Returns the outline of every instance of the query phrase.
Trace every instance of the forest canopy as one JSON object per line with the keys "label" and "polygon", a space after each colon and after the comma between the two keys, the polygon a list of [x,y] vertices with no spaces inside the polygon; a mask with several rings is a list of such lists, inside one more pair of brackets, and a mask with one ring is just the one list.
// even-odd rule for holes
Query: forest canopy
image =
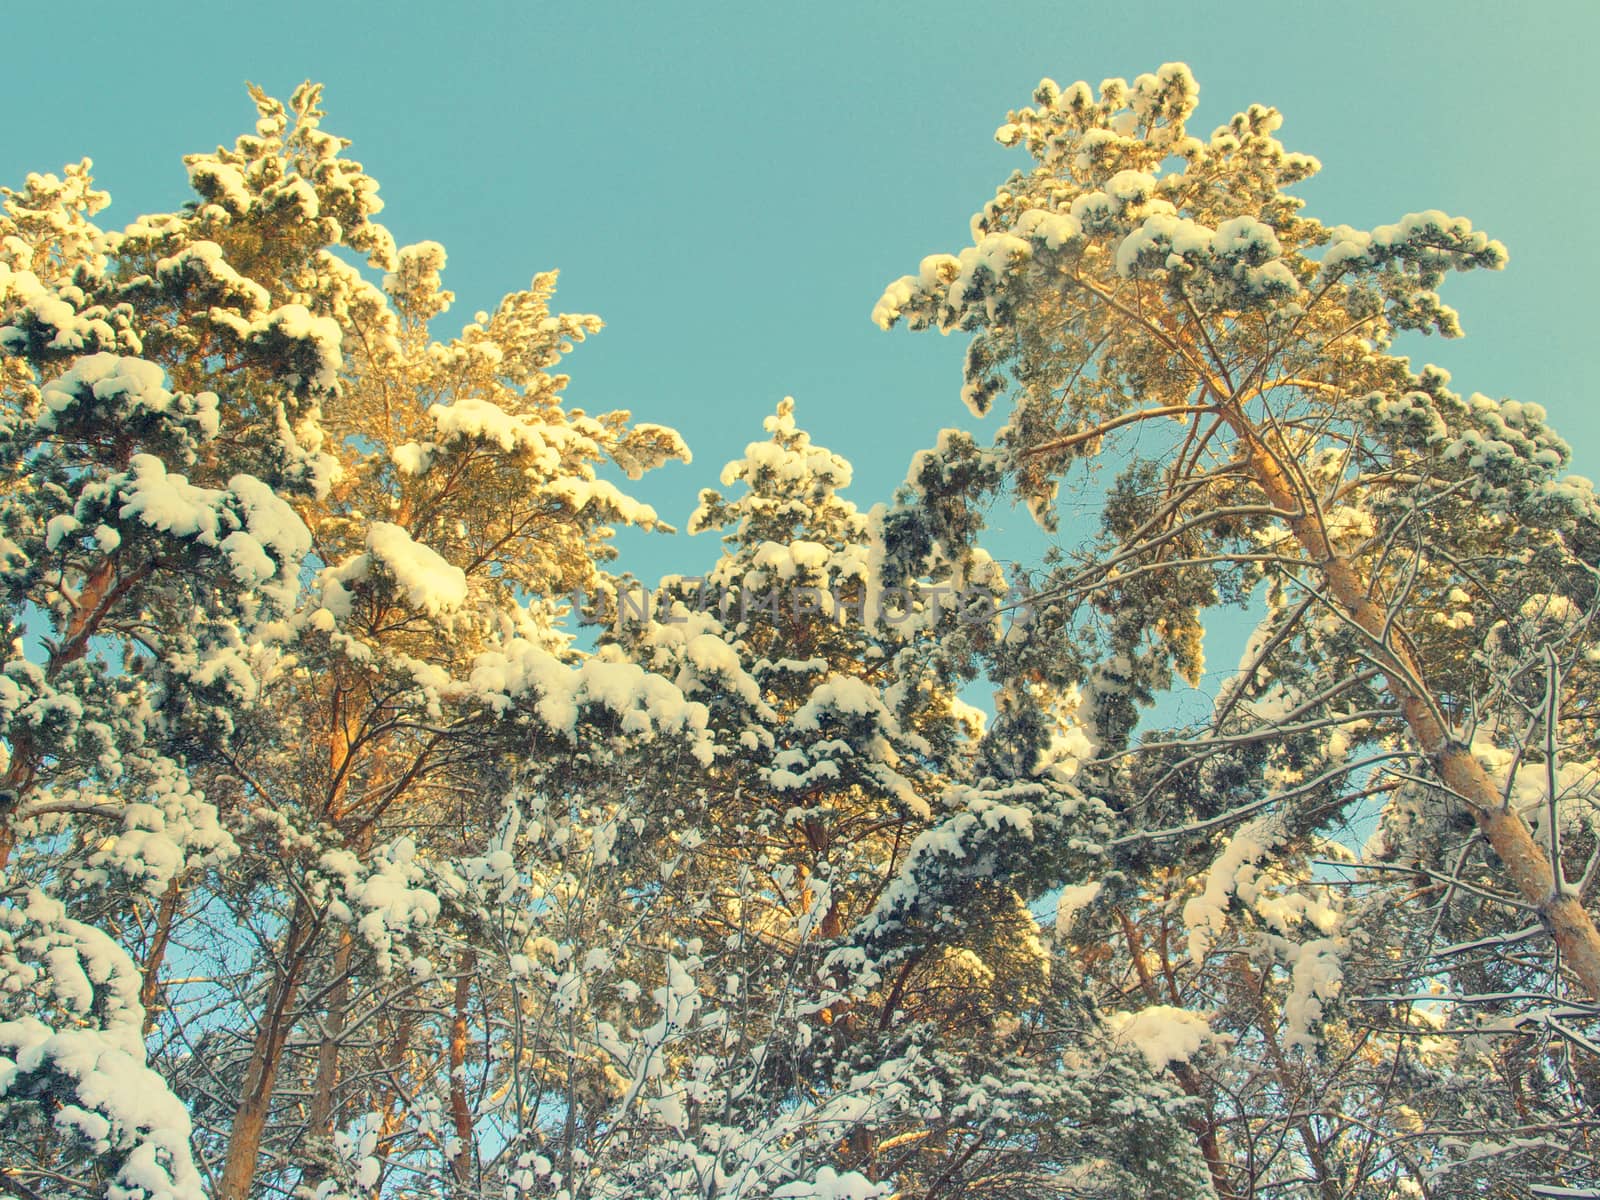
{"label": "forest canopy", "polygon": [[[927,401],[972,417],[916,456],[895,495],[850,499],[851,463],[811,439],[792,400],[751,409],[750,442],[686,519],[721,547],[704,575],[639,581],[611,543],[619,527],[679,536],[630,485],[690,449],[671,427],[567,403],[565,359],[602,322],[556,310],[553,271],[448,331],[443,246],[395,243],[374,180],[324,128],[319,86],[280,101],[252,88],[257,123],[230,146],[184,157],[193,200],[109,230],[88,159],[0,191],[0,787],[0,1191],[23,1200],[707,1197],[783,1200],[1600,1196],[1600,980],[1597,695],[1600,505],[1539,405],[1454,391],[1449,373],[1402,352],[1463,331],[1439,291],[1453,272],[1503,268],[1506,249],[1462,218],[1425,210],[1367,230],[1315,219],[1294,192],[1321,164],[1282,145],[1278,112],[1253,104],[1204,137],[1189,130],[1200,91],[1186,66],[1037,90],[996,135],[1028,158],[972,216],[970,242],[887,285],[874,320],[968,337],[963,388]],[[984,527],[995,501],[1023,503],[1038,525],[1032,557],[1000,559]],[[1241,651],[1200,719],[1179,723],[1169,697],[1200,682],[1207,653]],[[1063,521],[1066,496],[1096,521]]]}

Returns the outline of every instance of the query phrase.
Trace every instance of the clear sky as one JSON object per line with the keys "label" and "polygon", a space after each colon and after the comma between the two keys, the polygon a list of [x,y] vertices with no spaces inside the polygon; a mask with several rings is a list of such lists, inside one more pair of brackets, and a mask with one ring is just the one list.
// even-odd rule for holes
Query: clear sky
{"label": "clear sky", "polygon": [[[1597,312],[1584,281],[1600,277],[1600,243],[1589,230],[1599,183],[1591,55],[1600,38],[1600,6],[1589,2],[1483,3],[1191,4],[1047,2],[741,3],[188,3],[6,4],[8,118],[0,142],[0,183],[88,154],[115,204],[101,219],[115,225],[188,198],[180,155],[230,141],[254,122],[245,80],[283,97],[305,77],[326,83],[327,129],[354,140],[351,152],[379,179],[395,237],[444,243],[460,321],[546,268],[561,268],[560,308],[601,314],[609,327],[572,356],[570,400],[592,411],[617,407],[682,430],[697,457],[693,467],[669,466],[634,489],[677,524],[785,393],[795,395],[800,424],[855,463],[857,503],[886,499],[914,451],[968,417],[958,398],[960,339],[877,331],[867,317],[883,286],[930,253],[964,246],[968,216],[1024,156],[994,144],[992,132],[1046,74],[1062,83],[1138,74],[1174,58],[1190,63],[1201,84],[1201,134],[1253,101],[1281,108],[1287,146],[1319,156],[1325,174],[1303,188],[1315,216],[1367,227],[1427,207],[1467,216],[1511,248],[1507,272],[1453,279],[1445,297],[1463,312],[1466,341],[1425,345],[1422,356],[1451,368],[1457,387],[1544,403],[1576,449],[1576,470],[1600,477],[1600,428],[1588,376]],[[715,550],[702,541],[627,555],[639,575],[696,568]]]}

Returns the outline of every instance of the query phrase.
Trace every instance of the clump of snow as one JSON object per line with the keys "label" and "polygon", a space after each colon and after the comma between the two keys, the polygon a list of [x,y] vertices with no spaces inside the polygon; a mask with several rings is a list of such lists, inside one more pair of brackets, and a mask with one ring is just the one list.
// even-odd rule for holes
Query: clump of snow
{"label": "clump of snow", "polygon": [[359,936],[374,950],[377,967],[386,972],[392,969],[397,935],[432,925],[440,913],[440,902],[421,863],[417,859],[416,846],[409,837],[402,837],[382,848],[365,863],[347,850],[328,851],[321,856],[318,866],[326,877],[336,882],[338,897],[329,908],[335,920],[354,925]]}
{"label": "clump of snow", "polygon": [[82,1139],[90,1149],[117,1164],[107,1195],[122,1200],[204,1200],[204,1190],[190,1154],[190,1115],[159,1074],[145,1065],[142,1049],[130,1051],[95,1029],[52,1029],[34,1018],[0,1022],[0,1110],[14,1094],[20,1098],[49,1080],[65,1102],[56,1111],[52,1122],[60,1133]]}
{"label": "clump of snow", "polygon": [[889,729],[897,731],[897,725],[892,714],[885,708],[881,697],[868,683],[855,677],[833,674],[814,688],[806,702],[791,718],[791,727],[800,731],[817,731],[821,729],[824,713],[834,713],[845,717],[858,716],[872,716]]}
{"label": "clump of snow", "polygon": [[574,667],[532,641],[519,638],[477,656],[468,684],[486,704],[502,712],[523,697],[532,697],[539,717],[555,731],[573,735],[584,705],[595,705],[618,715],[622,732],[633,734],[675,733],[685,735],[697,760],[709,764],[715,752],[707,729],[709,711],[704,704],[688,700],[671,682],[632,663],[591,658]]}
{"label": "clump of snow", "polygon": [[[229,479],[229,489],[237,499],[245,521],[245,530],[230,535],[223,544],[235,560],[235,568],[246,581],[263,582],[272,577],[279,568],[260,549],[265,547],[275,552],[277,561],[292,571],[311,550],[312,538],[309,530],[295,510],[268,485],[254,476],[241,473]],[[250,575],[245,574],[242,560],[250,565]]]}
{"label": "clump of snow", "polygon": [[522,450],[530,455],[536,468],[547,473],[555,473],[560,467],[562,457],[546,436],[551,430],[549,426],[537,426],[487,400],[471,397],[459,399],[448,405],[435,404],[428,409],[438,443],[448,445],[459,440],[474,439],[495,443],[505,451]]}
{"label": "clump of snow", "polygon": [[941,296],[952,313],[964,310],[968,294],[986,294],[990,317],[994,315],[995,298],[992,287],[985,286],[1008,276],[1021,264],[1032,257],[1034,247],[1030,241],[1011,233],[987,233],[973,245],[962,250],[958,256],[943,254],[930,255],[922,260],[918,275],[904,277],[889,286],[873,309],[872,318],[881,328],[890,328],[901,316],[905,308],[920,295]]}
{"label": "clump of snow", "polygon": [[150,454],[136,454],[129,459],[131,476],[123,486],[123,504],[118,515],[124,520],[138,518],[151,527],[182,537],[193,537],[202,544],[217,545],[224,497],[221,492],[191,485],[183,474],[170,474],[160,459]]}
{"label": "clump of snow", "polygon": [[271,304],[271,294],[258,283],[238,273],[225,259],[222,247],[213,241],[201,240],[185,246],[174,255],[161,259],[156,265],[157,278],[192,285],[206,283],[211,285],[210,292],[215,299],[236,302],[250,314],[265,311]]}
{"label": "clump of snow", "polygon": [[342,331],[336,321],[328,317],[315,316],[301,304],[287,304],[269,313],[262,323],[262,333],[277,335],[307,347],[310,355],[310,370],[301,374],[301,378],[314,387],[325,391],[333,387],[343,363],[341,348]]}
{"label": "clump of snow", "polygon": [[[1512,809],[1522,815],[1536,837],[1546,844],[1550,836],[1551,787],[1554,783],[1554,806],[1562,837],[1580,836],[1586,832],[1600,832],[1600,810],[1595,801],[1600,791],[1600,761],[1580,757],[1562,758],[1552,764],[1495,745],[1481,738],[1472,744],[1473,755],[1483,766]],[[1565,597],[1533,597],[1524,604],[1524,616],[1530,608],[1537,614],[1552,614],[1556,620],[1569,619]]]}
{"label": "clump of snow", "polygon": [[252,197],[246,185],[243,173],[234,165],[223,162],[211,155],[193,157],[186,161],[191,185],[201,197],[221,206],[234,215],[243,215],[251,207]]}
{"label": "clump of snow", "polygon": [[403,475],[417,476],[424,474],[432,464],[435,448],[430,444],[422,444],[412,441],[393,448],[390,452],[390,458]]}
{"label": "clump of snow", "polygon": [[1029,209],[1018,218],[1013,231],[1019,236],[1034,241],[1042,241],[1048,249],[1054,250],[1074,242],[1082,236],[1082,230],[1078,221],[1069,215],[1041,209]]}
{"label": "clump of snow", "polygon": [[78,358],[69,370],[45,385],[41,392],[41,408],[35,422],[40,429],[55,429],[60,416],[78,403],[85,394],[100,402],[118,402],[117,408],[123,414],[132,415],[141,410],[153,413],[165,413],[171,409],[174,397],[166,388],[164,370],[157,364],[143,359],[109,353],[96,353]]}
{"label": "clump of snow", "polygon": [[1217,1036],[1211,1029],[1207,1015],[1168,1005],[1155,1005],[1136,1012],[1117,1011],[1109,1014],[1107,1022],[1116,1040],[1138,1048],[1158,1073],[1173,1062],[1186,1062]]}
{"label": "clump of snow", "polygon": [[[59,292],[48,287],[30,270],[14,269],[0,262],[0,304],[19,302],[8,314],[9,323],[0,326],[0,347],[17,350],[29,342],[27,328],[30,324],[54,331],[47,344],[50,349],[73,351],[117,345],[117,332],[106,319],[108,314],[104,306],[91,305],[81,312]],[[80,289],[72,288],[66,292],[81,304],[83,298]]]}
{"label": "clump of snow", "polygon": [[416,542],[406,530],[389,522],[376,521],[369,526],[366,538],[367,552],[398,584],[414,607],[434,616],[459,608],[466,602],[469,590],[465,573],[426,545]]}
{"label": "clump of snow", "polygon": [[838,1173],[831,1167],[823,1166],[812,1180],[798,1180],[778,1186],[771,1194],[774,1200],[877,1200],[890,1195],[894,1189],[891,1183],[873,1183],[856,1171]]}
{"label": "clump of snow", "polygon": [[274,364],[288,364],[282,375],[293,385],[324,392],[333,391],[343,365],[342,344],[343,330],[333,317],[315,315],[303,305],[291,302],[257,317],[247,319],[221,307],[213,307],[206,316],[212,324],[227,329],[242,342],[265,351]]}
{"label": "clump of snow", "polygon": [[216,808],[191,789],[187,773],[167,758],[152,763],[148,798],[126,805],[121,814],[122,830],[103,838],[87,864],[93,870],[114,869],[136,883],[150,896],[160,896],[175,876],[192,867],[222,864],[239,852],[233,838],[220,824]]}
{"label": "clump of snow", "polygon": [[1211,864],[1203,894],[1185,902],[1182,916],[1189,933],[1188,944],[1190,957],[1197,963],[1204,959],[1219,932],[1225,927],[1230,898],[1242,888],[1249,889],[1256,878],[1256,865],[1277,843],[1281,836],[1277,820],[1270,815],[1241,827],[1232,837],[1221,855]]}
{"label": "clump of snow", "polygon": [[1064,939],[1069,933],[1079,913],[1096,899],[1102,890],[1102,884],[1099,880],[1084,884],[1068,885],[1062,888],[1057,900],[1054,926],[1057,937]]}
{"label": "clump of snow", "polygon": [[1324,1015],[1326,1004],[1342,991],[1343,974],[1339,942],[1333,938],[1320,938],[1292,948],[1292,971],[1291,990],[1284,1003],[1286,1025],[1285,1044],[1314,1047],[1318,1040],[1314,1031]]}
{"label": "clump of snow", "polygon": [[188,1112],[159,1074],[147,1066],[141,1027],[145,1012],[139,1001],[140,972],[126,952],[105,933],[68,917],[62,902],[32,890],[23,905],[0,904],[0,1000],[9,1008],[20,995],[48,993],[68,1012],[55,1026],[30,1014],[0,1021],[0,1118],[9,1125],[28,1107],[50,1120],[59,1134],[78,1142],[105,1164],[110,1200],[204,1200],[204,1192],[190,1153],[191,1124]]}

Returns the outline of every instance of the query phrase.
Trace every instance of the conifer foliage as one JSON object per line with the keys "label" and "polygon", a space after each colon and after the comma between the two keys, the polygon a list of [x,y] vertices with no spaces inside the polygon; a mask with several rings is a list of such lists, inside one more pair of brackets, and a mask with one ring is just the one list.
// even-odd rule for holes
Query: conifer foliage
{"label": "conifer foliage", "polygon": [[[1186,131],[1199,91],[1172,63],[1134,81],[1041,88],[998,134],[1033,157],[973,219],[973,245],[889,286],[876,320],[972,333],[963,396],[975,415],[1010,406],[993,442],[945,429],[890,504],[856,507],[847,460],[812,441],[786,399],[688,518],[722,540],[707,571],[644,584],[612,569],[616,528],[675,533],[622,483],[689,452],[671,428],[567,407],[563,361],[601,322],[553,311],[553,273],[448,333],[443,247],[394,244],[374,181],[324,129],[318,87],[256,101],[254,132],[186,160],[194,201],[110,230],[86,161],[0,194],[0,960],[0,1192],[25,1200],[490,1198],[768,1200],[1503,1197],[1596,1194],[1600,1040],[1594,667],[1600,508],[1538,406],[1463,395],[1395,351],[1401,335],[1461,332],[1437,291],[1448,271],[1502,266],[1505,250],[1462,220],[1428,211],[1370,231],[1319,224],[1287,190],[1318,168],[1277,142],[1278,114],[1253,106],[1203,140]],[[1095,532],[1008,569],[983,548],[983,505],[1018,498],[1059,539],[1072,529],[1062,487],[1110,465]],[[1208,628],[1224,604],[1253,610],[1254,631],[1201,723],[1163,729],[1162,693],[1204,679]],[[992,713],[962,698],[992,683]]]}
{"label": "conifer foliage", "polygon": [[305,86],[286,107],[258,92],[256,129],[227,149],[186,159],[197,201],[108,233],[88,220],[108,199],[90,186],[87,162],[6,193],[0,290],[4,308],[4,610],[12,656],[4,668],[4,997],[5,1180],[34,1194],[51,1180],[119,1196],[245,1195],[323,1185],[335,1168],[355,1089],[381,1137],[414,1095],[402,1069],[408,1052],[446,1054],[432,1007],[462,976],[460,953],[423,947],[445,910],[433,872],[481,845],[502,814],[478,799],[541,738],[564,748],[590,714],[692,746],[704,717],[668,687],[637,688],[638,669],[576,663],[552,623],[549,596],[595,584],[613,524],[659,525],[655,515],[598,475],[604,462],[634,474],[687,452],[671,430],[562,409],[554,367],[599,321],[549,312],[550,274],[440,343],[427,324],[448,307],[437,244],[398,247],[379,223],[377,186],[321,127],[317,88]]}
{"label": "conifer foliage", "polygon": [[[1048,79],[996,134],[1031,157],[973,217],[971,247],[931,257],[883,293],[877,322],[972,332],[963,396],[975,415],[1008,406],[991,447],[948,434],[941,457],[978,486],[936,469],[895,520],[907,541],[966,538],[974,503],[1004,491],[1054,529],[1065,485],[1110,462],[1097,535],[1057,549],[1031,580],[1032,627],[994,656],[996,673],[1084,689],[1098,745],[1081,778],[1118,816],[1103,887],[1069,928],[1119,947],[1119,960],[1084,961],[1110,992],[1217,1014],[1212,1029],[1233,1035],[1235,1060],[1207,1079],[1185,1067],[1179,1081],[1208,1108],[1200,1132],[1219,1195],[1296,1187],[1321,1196],[1515,1194],[1598,1179],[1592,1136],[1600,940],[1595,924],[1597,750],[1592,719],[1599,505],[1539,406],[1452,391],[1448,374],[1397,354],[1399,337],[1462,332],[1437,290],[1450,272],[1503,267],[1507,252],[1465,220],[1428,210],[1367,231],[1313,220],[1290,190],[1320,167],[1278,142],[1279,113],[1253,105],[1203,139],[1187,131],[1199,88],[1181,63],[1148,75],[1061,88]],[[1203,673],[1205,624],[1226,603],[1257,611],[1257,630],[1199,726],[1137,734],[1137,705]],[[1281,1158],[1254,1153],[1264,1136],[1294,1147]]]}

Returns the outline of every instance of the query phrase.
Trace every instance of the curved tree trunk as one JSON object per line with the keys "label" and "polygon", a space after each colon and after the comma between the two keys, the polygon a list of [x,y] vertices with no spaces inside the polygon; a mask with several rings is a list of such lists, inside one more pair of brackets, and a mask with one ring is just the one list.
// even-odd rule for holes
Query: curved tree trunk
{"label": "curved tree trunk", "polygon": [[1481,834],[1504,864],[1509,880],[1523,900],[1535,910],[1589,997],[1600,1000],[1600,933],[1576,894],[1559,886],[1555,868],[1521,816],[1506,807],[1501,792],[1472,753],[1441,724],[1422,667],[1410,650],[1402,628],[1374,598],[1352,562],[1334,552],[1303,488],[1296,484],[1235,400],[1224,404],[1221,414],[1244,445],[1246,465],[1274,507],[1297,515],[1287,520],[1293,535],[1321,573],[1327,592],[1349,618],[1373,640],[1374,657],[1412,735],[1443,784],[1467,803]]}

